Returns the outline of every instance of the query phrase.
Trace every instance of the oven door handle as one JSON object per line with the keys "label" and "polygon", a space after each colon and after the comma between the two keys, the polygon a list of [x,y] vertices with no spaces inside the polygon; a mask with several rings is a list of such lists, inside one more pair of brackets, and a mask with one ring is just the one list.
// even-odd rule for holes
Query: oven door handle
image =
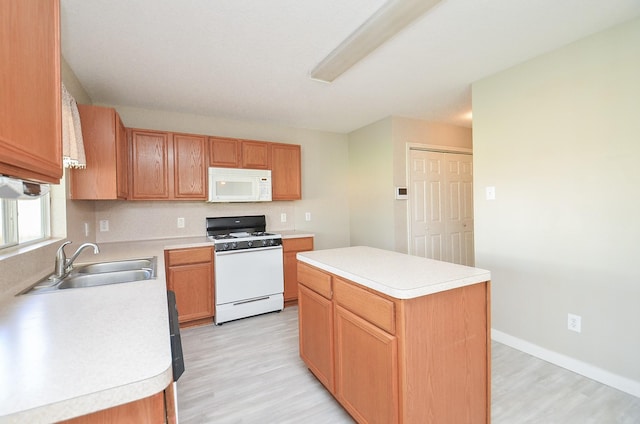
{"label": "oven door handle", "polygon": [[277,246],[271,246],[255,248],[243,249],[227,251],[217,251],[215,252],[215,256],[221,256],[235,254],[264,251],[267,250],[282,249],[281,245]]}

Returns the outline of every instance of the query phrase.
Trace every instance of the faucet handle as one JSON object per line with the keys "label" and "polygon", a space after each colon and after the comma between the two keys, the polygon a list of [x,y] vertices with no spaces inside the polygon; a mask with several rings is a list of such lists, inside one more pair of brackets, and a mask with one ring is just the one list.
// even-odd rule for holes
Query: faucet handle
{"label": "faucet handle", "polygon": [[55,270],[56,276],[61,277],[65,274],[66,268],[66,264],[67,260],[66,255],[64,251],[64,247],[69,244],[71,244],[71,241],[67,241],[60,245],[56,253],[55,266]]}
{"label": "faucet handle", "polygon": [[67,241],[65,242],[59,246],[59,247],[56,254],[57,257],[65,257],[66,259],[66,255],[64,251],[64,247],[67,245],[72,243],[71,241]]}

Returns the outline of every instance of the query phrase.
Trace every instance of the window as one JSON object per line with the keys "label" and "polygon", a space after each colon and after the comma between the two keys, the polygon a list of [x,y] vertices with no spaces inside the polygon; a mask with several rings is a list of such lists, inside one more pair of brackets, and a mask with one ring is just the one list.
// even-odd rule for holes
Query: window
{"label": "window", "polygon": [[50,236],[50,193],[35,199],[22,199],[16,200],[4,199],[0,199],[0,248],[4,248],[45,239]]}

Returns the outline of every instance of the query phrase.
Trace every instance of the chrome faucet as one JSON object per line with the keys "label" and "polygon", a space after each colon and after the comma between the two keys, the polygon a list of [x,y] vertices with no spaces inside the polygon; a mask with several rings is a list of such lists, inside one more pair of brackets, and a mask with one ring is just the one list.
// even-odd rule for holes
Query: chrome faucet
{"label": "chrome faucet", "polygon": [[55,275],[59,278],[63,278],[70,270],[76,258],[77,258],[84,248],[89,247],[93,247],[94,251],[94,255],[99,253],[99,248],[96,244],[92,243],[84,243],[78,247],[78,248],[71,258],[67,259],[64,249],[65,245],[71,244],[71,241],[67,241],[58,248],[56,255],[55,266]]}

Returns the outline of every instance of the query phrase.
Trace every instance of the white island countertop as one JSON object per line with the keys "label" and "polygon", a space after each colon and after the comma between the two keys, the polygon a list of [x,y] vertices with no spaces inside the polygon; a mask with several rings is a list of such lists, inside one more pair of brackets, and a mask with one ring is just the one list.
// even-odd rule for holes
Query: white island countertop
{"label": "white island countertop", "polygon": [[338,276],[398,299],[409,299],[483,282],[490,280],[490,272],[486,270],[445,262],[374,248],[362,246],[349,247],[297,253],[298,260]]}
{"label": "white island countertop", "polygon": [[157,279],[87,288],[60,290],[50,293],[30,294],[4,299],[0,304],[0,373],[2,380],[0,387],[0,423],[50,423],[151,396],[164,390],[172,381],[171,353],[165,281],[162,277]]}

